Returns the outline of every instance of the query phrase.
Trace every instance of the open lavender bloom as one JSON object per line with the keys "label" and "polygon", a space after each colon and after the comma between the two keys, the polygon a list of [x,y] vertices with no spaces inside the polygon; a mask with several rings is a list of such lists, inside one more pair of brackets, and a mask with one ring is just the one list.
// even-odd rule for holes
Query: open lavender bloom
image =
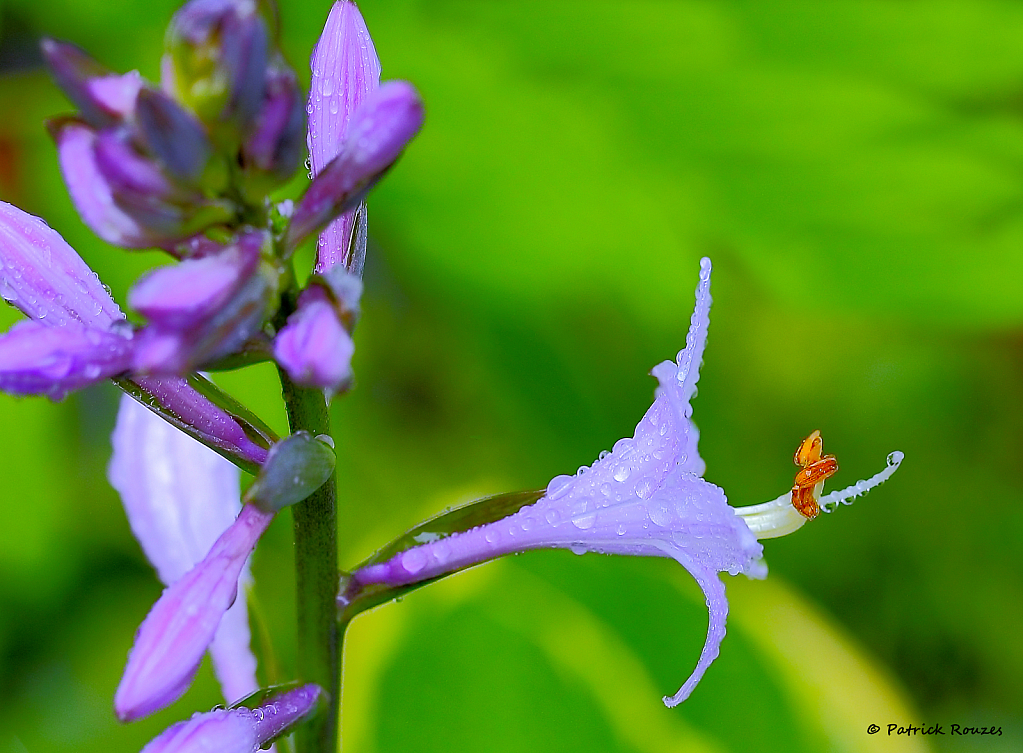
{"label": "open lavender bloom", "polygon": [[[176,582],[203,559],[216,540],[235,520],[241,508],[238,468],[146,409],[128,396],[123,396],[112,438],[113,453],[108,470],[109,481],[120,494],[133,533],[164,584],[168,586]],[[226,701],[233,702],[256,691],[256,661],[251,651],[244,585],[249,579],[246,566],[240,578],[242,586],[239,596],[223,617],[209,649]]]}
{"label": "open lavender bloom", "polygon": [[140,626],[114,701],[115,711],[122,722],[138,719],[171,703],[181,696],[190,684],[205,652],[212,642],[224,615],[235,601],[242,569],[258,540],[273,518],[273,514],[262,511],[252,505],[245,505],[236,519],[216,541],[205,558],[167,588]]}
{"label": "open lavender bloom", "polygon": [[323,691],[316,685],[304,685],[271,697],[254,708],[240,707],[195,714],[191,719],[173,725],[144,747],[141,753],[254,753],[285,733],[314,712]]}
{"label": "open lavender bloom", "polygon": [[619,440],[610,453],[603,453],[591,467],[583,467],[573,476],[558,476],[549,483],[542,499],[502,519],[409,548],[382,562],[367,565],[349,575],[338,603],[342,608],[368,586],[398,587],[425,581],[499,556],[539,548],[566,548],[578,554],[586,552],[671,557],[691,573],[706,596],[709,613],[708,635],[695,669],[676,694],[663,698],[669,708],[686,700],[718,653],[724,634],[728,606],[719,571],[762,579],[767,573],[758,539],[777,535],[776,526],[790,526],[789,518],[772,509],[750,508],[756,534],[750,529],[744,510],[730,507],[722,489],[701,478],[706,467],[697,450],[698,433],[690,418],[709,321],[711,263],[704,258],[686,345],[675,361],[662,362],[651,371],[659,382],[654,403],[639,422],[633,437]]}

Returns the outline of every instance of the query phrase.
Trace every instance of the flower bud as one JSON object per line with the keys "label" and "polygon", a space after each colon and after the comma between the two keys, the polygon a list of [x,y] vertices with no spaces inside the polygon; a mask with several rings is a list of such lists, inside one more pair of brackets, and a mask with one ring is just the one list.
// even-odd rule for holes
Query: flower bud
{"label": "flower bud", "polygon": [[157,90],[146,88],[139,92],[136,105],[136,116],[140,134],[149,151],[173,177],[187,184],[198,185],[211,158],[212,150],[203,126],[187,111],[166,94]]}
{"label": "flower bud", "polygon": [[253,0],[191,0],[176,13],[168,30],[163,71],[163,86],[194,112],[211,130],[220,148],[235,147],[242,136],[248,132],[263,101],[269,42],[266,24]]}
{"label": "flower bud", "polygon": [[[308,145],[313,176],[317,175],[341,150],[348,137],[353,114],[369,93],[379,87],[380,65],[370,34],[356,4],[350,0],[338,0],[332,7],[311,59],[311,81],[308,107],[309,117]],[[365,236],[365,204],[357,210],[351,210],[333,220],[320,235],[317,250],[316,270],[322,272],[340,263],[356,274],[361,274],[366,245],[355,242],[360,229],[357,225],[361,221],[361,234]]]}
{"label": "flower bud", "polygon": [[281,59],[268,68],[264,98],[251,134],[242,145],[241,160],[247,191],[254,195],[263,195],[292,176],[304,157],[303,138],[307,128],[302,93],[294,73]]}
{"label": "flower bud", "polygon": [[131,340],[107,330],[83,326],[76,322],[69,322],[59,328],[32,321],[23,321],[16,324],[6,333],[0,336],[0,390],[17,395],[44,394],[55,400],[62,399],[67,392],[90,385],[127,370],[131,359]]}
{"label": "flower bud", "polygon": [[275,444],[271,449],[267,459],[253,483],[246,492],[244,501],[253,503],[264,511],[275,513],[284,507],[300,502],[321,487],[332,476],[336,460],[332,446],[304,431],[299,431]]}
{"label": "flower bud", "polygon": [[362,284],[358,277],[347,272],[344,266],[336,265],[321,276],[314,277],[309,287],[300,297],[297,309],[274,340],[274,359],[286,370],[293,381],[303,386],[321,388],[336,394],[346,388],[352,379],[351,360],[354,350],[351,333],[358,315]]}
{"label": "flower bud", "polygon": [[350,134],[340,154],[317,175],[297,206],[284,242],[286,248],[293,249],[306,237],[322,228],[339,214],[355,208],[369,190],[398,158],[409,140],[419,131],[423,120],[423,105],[415,89],[407,82],[393,81],[383,85],[369,95],[353,116]]}
{"label": "flower bud", "polygon": [[92,270],[58,233],[42,220],[0,200],[0,295],[29,317],[52,326],[63,326],[70,321],[97,328],[108,329],[116,322],[124,320],[124,316]]}
{"label": "flower bud", "polygon": [[75,45],[50,39],[43,39],[41,45],[44,59],[56,83],[80,110],[84,119],[92,125],[98,127],[110,125],[124,120],[134,111],[135,101],[143,81],[136,70],[120,76],[104,67]]}
{"label": "flower bud", "polygon": [[148,163],[126,143],[118,143],[119,136],[105,132],[103,139],[89,126],[72,119],[53,124],[52,130],[57,146],[62,174],[76,208],[84,221],[103,240],[127,248],[161,247],[186,239],[208,226],[229,220],[233,214],[226,204],[206,200],[195,194],[189,199],[170,183],[153,163]]}
{"label": "flower bud", "polygon": [[142,753],[204,753],[214,751],[218,753],[253,753],[289,731],[314,712],[322,693],[318,686],[309,684],[270,697],[262,703],[252,708],[242,706],[230,709],[218,709],[207,713],[195,714],[190,720],[173,725],[143,748]]}
{"label": "flower bud", "polygon": [[260,246],[252,242],[233,245],[216,254],[183,261],[175,265],[158,268],[144,275],[129,292],[128,301],[130,306],[154,324],[169,329],[182,329],[196,325],[213,316],[225,305],[232,294],[254,273],[259,260]]}
{"label": "flower bud", "polygon": [[260,330],[276,298],[277,274],[269,263],[260,263],[260,253],[270,240],[264,232],[248,232],[218,254],[196,259],[187,259],[176,266],[158,270],[145,277],[131,295],[131,302],[140,312],[150,317],[151,323],[138,334],[132,369],[143,373],[162,374],[182,374],[234,352]]}
{"label": "flower bud", "polygon": [[139,628],[120,684],[115,695],[115,713],[123,722],[138,719],[170,704],[182,695],[194,677],[202,657],[213,639],[224,614],[236,599],[239,577],[246,560],[274,516],[247,504],[234,523],[222,534],[202,561],[165,590]]}

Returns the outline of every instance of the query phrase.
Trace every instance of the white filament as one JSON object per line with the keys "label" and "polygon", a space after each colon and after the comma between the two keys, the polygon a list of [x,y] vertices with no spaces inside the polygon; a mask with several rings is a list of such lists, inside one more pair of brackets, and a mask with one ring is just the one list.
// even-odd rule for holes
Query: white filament
{"label": "white filament", "polygon": [[[787,492],[772,501],[757,505],[735,508],[735,513],[742,518],[757,539],[774,538],[792,533],[806,523],[807,519],[794,508],[791,502],[791,493]],[[884,482],[899,468],[904,456],[903,452],[895,451],[888,455],[886,468],[868,479],[859,481],[850,486],[822,497],[819,501],[821,510],[826,513],[831,513],[840,505],[850,505],[854,499],[864,494]]]}
{"label": "white filament", "polygon": [[850,505],[854,499],[864,494],[884,482],[900,467],[904,454],[900,451],[894,451],[888,455],[886,468],[868,479],[859,481],[845,489],[828,494],[820,499],[820,507],[823,512],[830,513],[837,509],[839,505]]}

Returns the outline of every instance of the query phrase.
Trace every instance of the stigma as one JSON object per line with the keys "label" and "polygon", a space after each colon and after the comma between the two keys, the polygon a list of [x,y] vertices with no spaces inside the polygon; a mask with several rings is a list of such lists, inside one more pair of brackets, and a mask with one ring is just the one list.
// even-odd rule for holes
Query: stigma
{"label": "stigma", "polygon": [[791,490],[771,501],[758,505],[735,508],[736,514],[740,516],[757,539],[775,538],[791,533],[818,516],[820,512],[831,513],[841,505],[851,505],[853,500],[884,482],[899,468],[904,456],[902,452],[896,451],[889,454],[885,468],[870,478],[859,481],[841,490],[822,496],[824,481],[838,471],[838,464],[834,455],[823,455],[823,444],[819,431],[815,431],[800,443],[794,457],[795,464],[800,467]]}

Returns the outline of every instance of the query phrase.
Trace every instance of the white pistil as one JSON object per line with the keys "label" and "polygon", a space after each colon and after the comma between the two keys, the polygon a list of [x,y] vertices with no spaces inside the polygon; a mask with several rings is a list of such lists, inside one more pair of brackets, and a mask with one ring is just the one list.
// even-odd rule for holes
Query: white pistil
{"label": "white pistil", "polygon": [[[792,506],[790,491],[771,501],[758,505],[735,508],[735,512],[742,518],[757,539],[775,538],[791,533],[801,527],[808,520]],[[859,481],[849,487],[826,495],[819,500],[821,512],[832,513],[840,504],[849,505],[855,499],[884,482],[899,468],[904,456],[902,452],[896,451],[888,455],[886,468],[868,479]]]}

